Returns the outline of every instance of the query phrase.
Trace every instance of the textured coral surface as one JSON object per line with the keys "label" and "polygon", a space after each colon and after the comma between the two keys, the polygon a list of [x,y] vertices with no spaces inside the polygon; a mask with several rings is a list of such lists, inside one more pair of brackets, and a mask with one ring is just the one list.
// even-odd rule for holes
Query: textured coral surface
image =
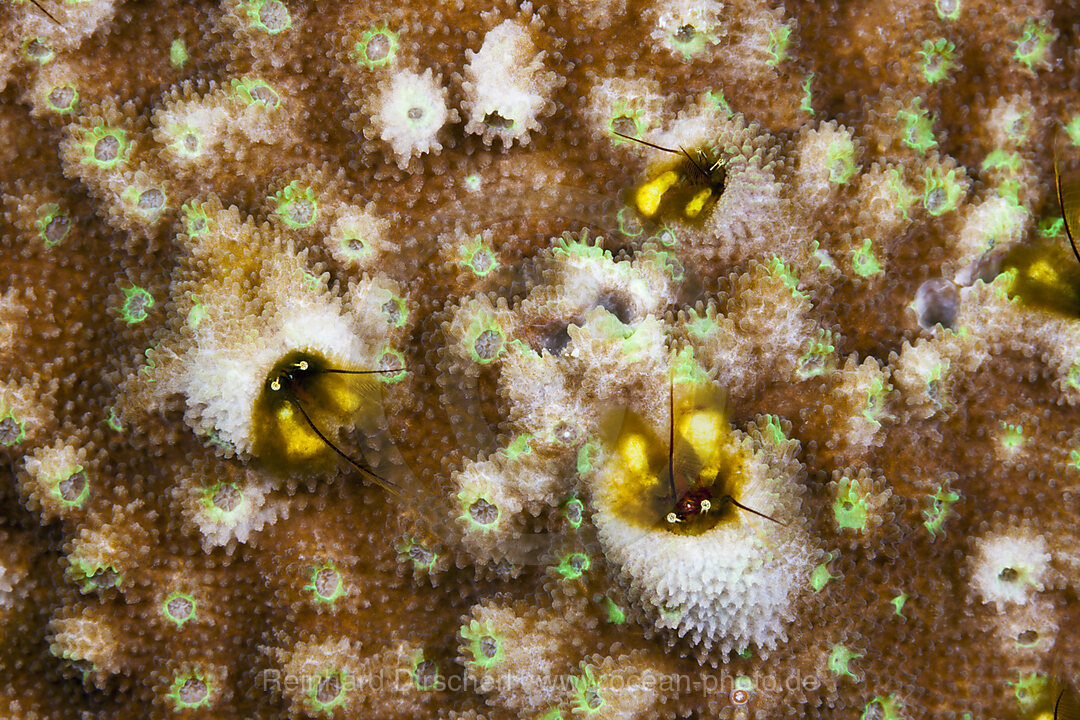
{"label": "textured coral surface", "polygon": [[567,0],[559,3],[39,0],[4,0],[0,12],[0,714],[5,717],[728,718],[1048,718],[1059,686],[1080,677],[1080,267],[1070,255],[1054,192],[1054,155],[1066,179],[1080,168],[1080,7],[1075,2],[956,0],[825,1]]}

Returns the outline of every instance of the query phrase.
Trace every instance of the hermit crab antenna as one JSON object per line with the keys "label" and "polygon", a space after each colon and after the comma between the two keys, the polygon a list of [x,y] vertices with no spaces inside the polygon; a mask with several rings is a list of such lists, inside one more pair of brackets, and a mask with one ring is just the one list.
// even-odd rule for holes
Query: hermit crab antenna
{"label": "hermit crab antenna", "polygon": [[740,503],[733,498],[729,498],[732,504],[741,509],[763,518],[764,518],[780,525],[786,527],[786,524],[770,516],[760,512]]}
{"label": "hermit crab antenna", "polygon": [[669,480],[672,501],[676,499],[673,463],[674,435],[674,416],[673,393],[673,378],[669,378],[669,439],[668,458]]}
{"label": "hermit crab antenna", "polygon": [[59,26],[63,25],[49,12],[45,8],[38,0],[31,0],[32,3],[44,14],[48,17],[56,24]]}
{"label": "hermit crab antenna", "polygon": [[[1055,181],[1056,193],[1064,224],[1065,231],[1074,255],[1079,263],[1080,261],[1080,252],[1077,247],[1070,225],[1069,213],[1066,209],[1066,204],[1064,196],[1062,179],[1059,169],[1056,155],[1055,154],[1054,163]],[[1074,201],[1076,198],[1071,191],[1069,200]]]}
{"label": "hermit crab antenna", "polygon": [[292,404],[300,413],[310,428],[323,442],[354,467],[364,473],[373,477],[380,486],[396,495],[400,495],[400,487],[389,480],[379,475],[367,467],[359,463],[342,451],[335,445],[318,429],[302,406],[301,403],[295,400],[289,400]]}
{"label": "hermit crab antenna", "polygon": [[681,147],[677,150],[659,145],[642,139],[627,135],[612,129],[612,133],[622,138],[648,146],[655,149],[673,154],[685,156],[704,177],[709,178],[709,172],[699,164],[691,154],[686,149]]}

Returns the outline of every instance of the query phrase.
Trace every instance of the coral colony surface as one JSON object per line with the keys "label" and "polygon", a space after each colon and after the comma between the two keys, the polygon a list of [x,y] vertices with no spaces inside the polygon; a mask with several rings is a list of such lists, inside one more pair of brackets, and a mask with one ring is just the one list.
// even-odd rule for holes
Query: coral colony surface
{"label": "coral colony surface", "polygon": [[566,0],[560,3],[38,0],[5,0],[0,8],[0,238],[0,716],[15,718],[857,718],[864,720],[1051,718],[1058,693],[1080,677],[1080,264],[1072,257],[1054,187],[1080,170],[1080,3],[1030,0],[741,1],[737,0]]}

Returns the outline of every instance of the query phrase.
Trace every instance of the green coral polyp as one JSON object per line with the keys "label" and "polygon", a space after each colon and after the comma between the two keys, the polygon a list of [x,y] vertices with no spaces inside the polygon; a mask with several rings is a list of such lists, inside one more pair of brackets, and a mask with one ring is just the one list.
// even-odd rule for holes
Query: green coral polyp
{"label": "green coral polyp", "polygon": [[404,355],[399,351],[391,349],[386,349],[379,356],[379,367],[393,372],[383,372],[376,375],[380,382],[387,384],[395,384],[401,382],[405,377],[408,372],[405,363]]}
{"label": "green coral polyp", "polygon": [[769,57],[766,61],[767,64],[774,66],[788,59],[789,55],[788,51],[791,44],[791,28],[785,25],[773,30],[769,30],[769,45],[767,51]]}
{"label": "green coral polyp", "polygon": [[531,442],[534,436],[529,433],[523,433],[514,438],[503,451],[507,458],[512,461],[516,461],[523,455],[529,455],[533,453]]}
{"label": "green coral polyp", "polygon": [[855,162],[855,144],[849,137],[832,141],[826,153],[826,164],[829,169],[829,181],[836,184],[844,184],[854,175],[857,169]]}
{"label": "green coral polyp", "polygon": [[858,478],[854,479],[843,477],[838,485],[836,498],[833,504],[833,512],[838,529],[852,529],[860,532],[866,529],[869,516],[869,511],[866,496],[870,488],[864,487]]}
{"label": "green coral polyp", "polygon": [[1025,438],[1022,426],[1007,423],[1003,423],[1002,428],[1001,442],[1004,447],[1009,450],[1016,450],[1024,444]]}
{"label": "green coral polyp", "polygon": [[460,256],[462,265],[466,267],[474,274],[480,277],[485,277],[498,268],[499,264],[490,246],[478,235],[466,243],[461,249]]}
{"label": "green coral polyp", "polygon": [[583,714],[587,716],[597,713],[605,706],[606,700],[601,693],[601,683],[604,677],[597,678],[589,665],[582,664],[582,676],[570,678],[575,691],[573,697],[573,713],[578,714]]}
{"label": "green coral polyp", "polygon": [[849,669],[849,663],[853,660],[863,657],[863,654],[855,652],[841,644],[837,644],[833,646],[828,662],[828,665],[831,672],[838,676],[847,676],[854,680],[858,681],[858,676]]}
{"label": "green coral polyp", "polygon": [[487,669],[496,665],[504,659],[505,653],[503,646],[503,638],[492,628],[487,625],[472,621],[469,625],[461,627],[460,632],[462,638],[468,642],[467,649],[471,656],[470,664],[482,669]]}
{"label": "green coral polyp", "polygon": [[346,593],[343,580],[335,565],[331,562],[312,568],[309,584],[304,586],[304,590],[310,592],[314,600],[319,603],[332,604]]}
{"label": "green coral polyp", "polygon": [[437,553],[421,543],[415,542],[412,538],[405,536],[397,544],[395,548],[400,555],[412,561],[415,568],[419,570],[424,570],[431,569],[434,565],[438,557]]}
{"label": "green coral polyp", "polygon": [[123,582],[123,574],[114,566],[110,563],[94,563],[85,561],[81,558],[75,556],[66,572],[69,578],[79,586],[79,590],[83,593],[120,586]]}
{"label": "green coral polyp", "polygon": [[292,26],[292,20],[291,15],[283,3],[278,0],[255,0],[251,2],[239,6],[248,17],[249,25],[273,35],[286,31]]}
{"label": "green coral polyp", "polygon": [[903,717],[900,712],[900,706],[894,695],[885,696],[878,696],[866,704],[860,720],[902,720]]}
{"label": "green coral polyp", "polygon": [[181,36],[172,41],[169,54],[170,64],[173,68],[178,69],[182,67],[189,59],[185,41]]}
{"label": "green coral polyp", "polygon": [[865,238],[862,246],[854,251],[852,255],[852,267],[854,272],[859,276],[864,278],[879,274],[883,272],[883,268],[873,251],[873,244],[871,238]]}
{"label": "green coral polyp", "polygon": [[55,51],[43,40],[37,37],[32,37],[23,41],[22,46],[22,54],[28,60],[42,65],[46,65],[56,57]]}
{"label": "green coral polyp", "polygon": [[903,127],[902,143],[922,155],[938,143],[933,136],[933,129],[934,117],[925,109],[921,107],[921,100],[917,97],[913,104],[908,108],[900,110],[897,115],[897,121]]}
{"label": "green coral polyp", "polygon": [[928,83],[935,84],[947,78],[953,70],[957,68],[955,45],[943,37],[936,40],[927,40],[923,42],[922,50],[918,53],[922,56],[922,73]]}
{"label": "green coral polyp", "polygon": [[633,103],[628,103],[624,101],[618,101],[614,105],[607,123],[610,137],[616,145],[633,142],[616,134],[617,133],[634,138],[640,138],[649,125],[644,119],[644,111]]}
{"label": "green coral polyp", "polygon": [[399,45],[399,39],[397,34],[383,26],[366,30],[352,48],[356,64],[369,70],[388,65],[392,63],[396,57]]}
{"label": "green coral polyp", "polygon": [[471,497],[465,493],[461,493],[458,498],[462,503],[464,511],[460,518],[466,520],[470,527],[487,533],[497,527],[501,516],[501,509],[495,504],[482,497]]}
{"label": "green coral polyp", "polygon": [[281,103],[280,94],[266,81],[256,78],[242,78],[232,80],[233,94],[247,105],[255,104],[271,108],[278,108]]}
{"label": "green coral polyp", "polygon": [[348,672],[344,670],[331,670],[310,680],[310,685],[305,693],[308,705],[315,711],[327,714],[344,703],[351,686]]}
{"label": "green coral polyp", "polygon": [[559,563],[555,566],[555,571],[565,579],[570,580],[579,578],[591,568],[591,561],[589,556],[583,553],[571,553],[559,559]]}
{"label": "green coral polyp", "polygon": [[197,157],[202,154],[203,145],[201,133],[193,126],[186,124],[174,124],[169,126],[168,133],[173,139],[169,146],[176,154],[189,158]]}
{"label": "green coral polyp", "polygon": [[802,379],[806,379],[824,374],[831,371],[835,364],[835,347],[832,340],[832,335],[830,331],[824,330],[819,332],[819,340],[813,343],[809,351],[798,359],[796,370],[797,375]]}
{"label": "green coral polyp", "polygon": [[120,311],[122,320],[129,325],[140,323],[146,320],[149,314],[149,310],[153,308],[155,303],[153,296],[146,289],[136,286],[122,289],[125,297]]}
{"label": "green coral polyp", "polygon": [[1033,18],[1029,18],[1022,29],[1020,38],[1014,41],[1016,47],[1014,58],[1032,71],[1036,66],[1049,66],[1049,46],[1058,36],[1058,30],[1049,28],[1048,20],[1043,19],[1037,20]]}
{"label": "green coral polyp", "polygon": [[244,497],[236,483],[226,482],[219,482],[203,489],[202,504],[212,519],[219,521],[227,521],[237,516],[245,507]]}
{"label": "green coral polyp", "polygon": [[488,364],[496,360],[505,350],[506,338],[504,333],[495,322],[493,318],[478,318],[472,322],[466,335],[466,341],[469,354],[473,361],[482,365]]}
{"label": "green coral polyp", "polygon": [[82,507],[90,493],[90,485],[85,475],[83,466],[78,465],[71,468],[48,483],[55,498],[59,500],[65,507]]}
{"label": "green coral polyp", "polygon": [[810,579],[811,585],[815,593],[820,591],[833,579],[841,577],[837,575],[832,575],[827,565],[834,557],[830,554],[825,561],[816,566],[811,573]]}
{"label": "green coral polyp", "polygon": [[1072,117],[1064,126],[1064,128],[1073,146],[1080,146],[1080,115]]}
{"label": "green coral polyp", "polygon": [[812,116],[815,114],[812,105],[812,85],[815,74],[814,73],[810,73],[802,84],[803,96],[800,105],[800,109]]}
{"label": "green coral polyp", "polygon": [[800,281],[791,268],[778,257],[774,256],[768,261],[769,272],[787,285],[791,291],[794,297],[800,297],[804,295],[797,289]]}
{"label": "green coral polyp", "polygon": [[936,0],[936,9],[940,19],[954,20],[958,19],[961,11],[961,0]]}
{"label": "green coral polyp", "polygon": [[71,220],[67,213],[62,210],[58,204],[51,203],[38,208],[38,219],[36,223],[39,237],[47,247],[54,247],[63,241],[69,233],[71,226]]}
{"label": "green coral polyp", "polygon": [[902,612],[902,610],[906,602],[909,598],[909,594],[901,592],[890,601],[894,608],[894,615],[900,617],[905,617]]}
{"label": "green coral polyp", "polygon": [[62,114],[73,112],[76,110],[80,96],[76,87],[67,83],[58,85],[52,87],[46,97],[46,103],[50,110],[57,113]]}
{"label": "green coral polyp", "polygon": [[565,503],[563,507],[563,515],[571,526],[576,529],[580,527],[584,519],[584,505],[581,500],[574,498]]}
{"label": "green coral polyp", "polygon": [[952,506],[958,501],[960,496],[956,493],[951,491],[948,487],[939,485],[933,494],[928,495],[929,508],[921,512],[925,519],[924,524],[934,540],[941,531],[945,521],[951,513]]}
{"label": "green coral polyp", "polygon": [[291,229],[299,229],[312,225],[318,216],[319,203],[313,188],[301,185],[296,180],[269,199],[274,203],[275,212],[285,225]]}
{"label": "green coral polyp", "polygon": [[708,26],[700,28],[688,23],[680,27],[666,36],[666,43],[672,51],[682,56],[684,60],[688,60],[703,53],[711,47],[717,40],[714,29]]}
{"label": "green coral polyp", "polygon": [[923,196],[923,205],[929,214],[936,216],[958,209],[960,199],[964,196],[964,189],[958,179],[959,173],[956,169],[952,169],[947,172],[938,167],[931,167],[926,170],[924,179],[925,185]]}
{"label": "green coral polyp", "polygon": [[212,693],[212,686],[202,674],[195,672],[176,677],[170,687],[170,691],[166,696],[172,701],[175,710],[188,710],[208,706]]}
{"label": "green coral polyp", "polygon": [[163,616],[179,628],[196,617],[197,603],[194,597],[189,594],[177,591],[172,593],[162,602],[160,609]]}
{"label": "green coral polyp", "polygon": [[83,131],[83,136],[80,142],[83,152],[80,162],[93,165],[100,169],[112,169],[121,163],[126,162],[129,149],[129,143],[126,131],[120,128],[102,125],[97,125]]}

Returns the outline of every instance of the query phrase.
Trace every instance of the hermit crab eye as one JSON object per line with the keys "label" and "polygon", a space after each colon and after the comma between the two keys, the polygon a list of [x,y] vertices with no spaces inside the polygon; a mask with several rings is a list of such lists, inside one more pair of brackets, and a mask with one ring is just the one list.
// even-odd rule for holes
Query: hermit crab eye
{"label": "hermit crab eye", "polygon": [[293,351],[281,358],[270,371],[265,391],[257,398],[253,412],[253,450],[255,455],[272,467],[276,466],[287,472],[308,472],[314,469],[325,469],[335,455],[387,490],[397,494],[398,486],[341,449],[337,443],[357,425],[357,419],[370,418],[381,409],[381,385],[376,375],[386,372],[399,372],[404,369],[352,370],[330,367],[325,360],[308,352]]}
{"label": "hermit crab eye", "polygon": [[700,504],[700,513],[707,513],[712,508],[710,500],[702,500]]}
{"label": "hermit crab eye", "polygon": [[681,522],[678,516],[675,512],[669,512],[666,517],[667,523],[671,524],[675,524]]}

